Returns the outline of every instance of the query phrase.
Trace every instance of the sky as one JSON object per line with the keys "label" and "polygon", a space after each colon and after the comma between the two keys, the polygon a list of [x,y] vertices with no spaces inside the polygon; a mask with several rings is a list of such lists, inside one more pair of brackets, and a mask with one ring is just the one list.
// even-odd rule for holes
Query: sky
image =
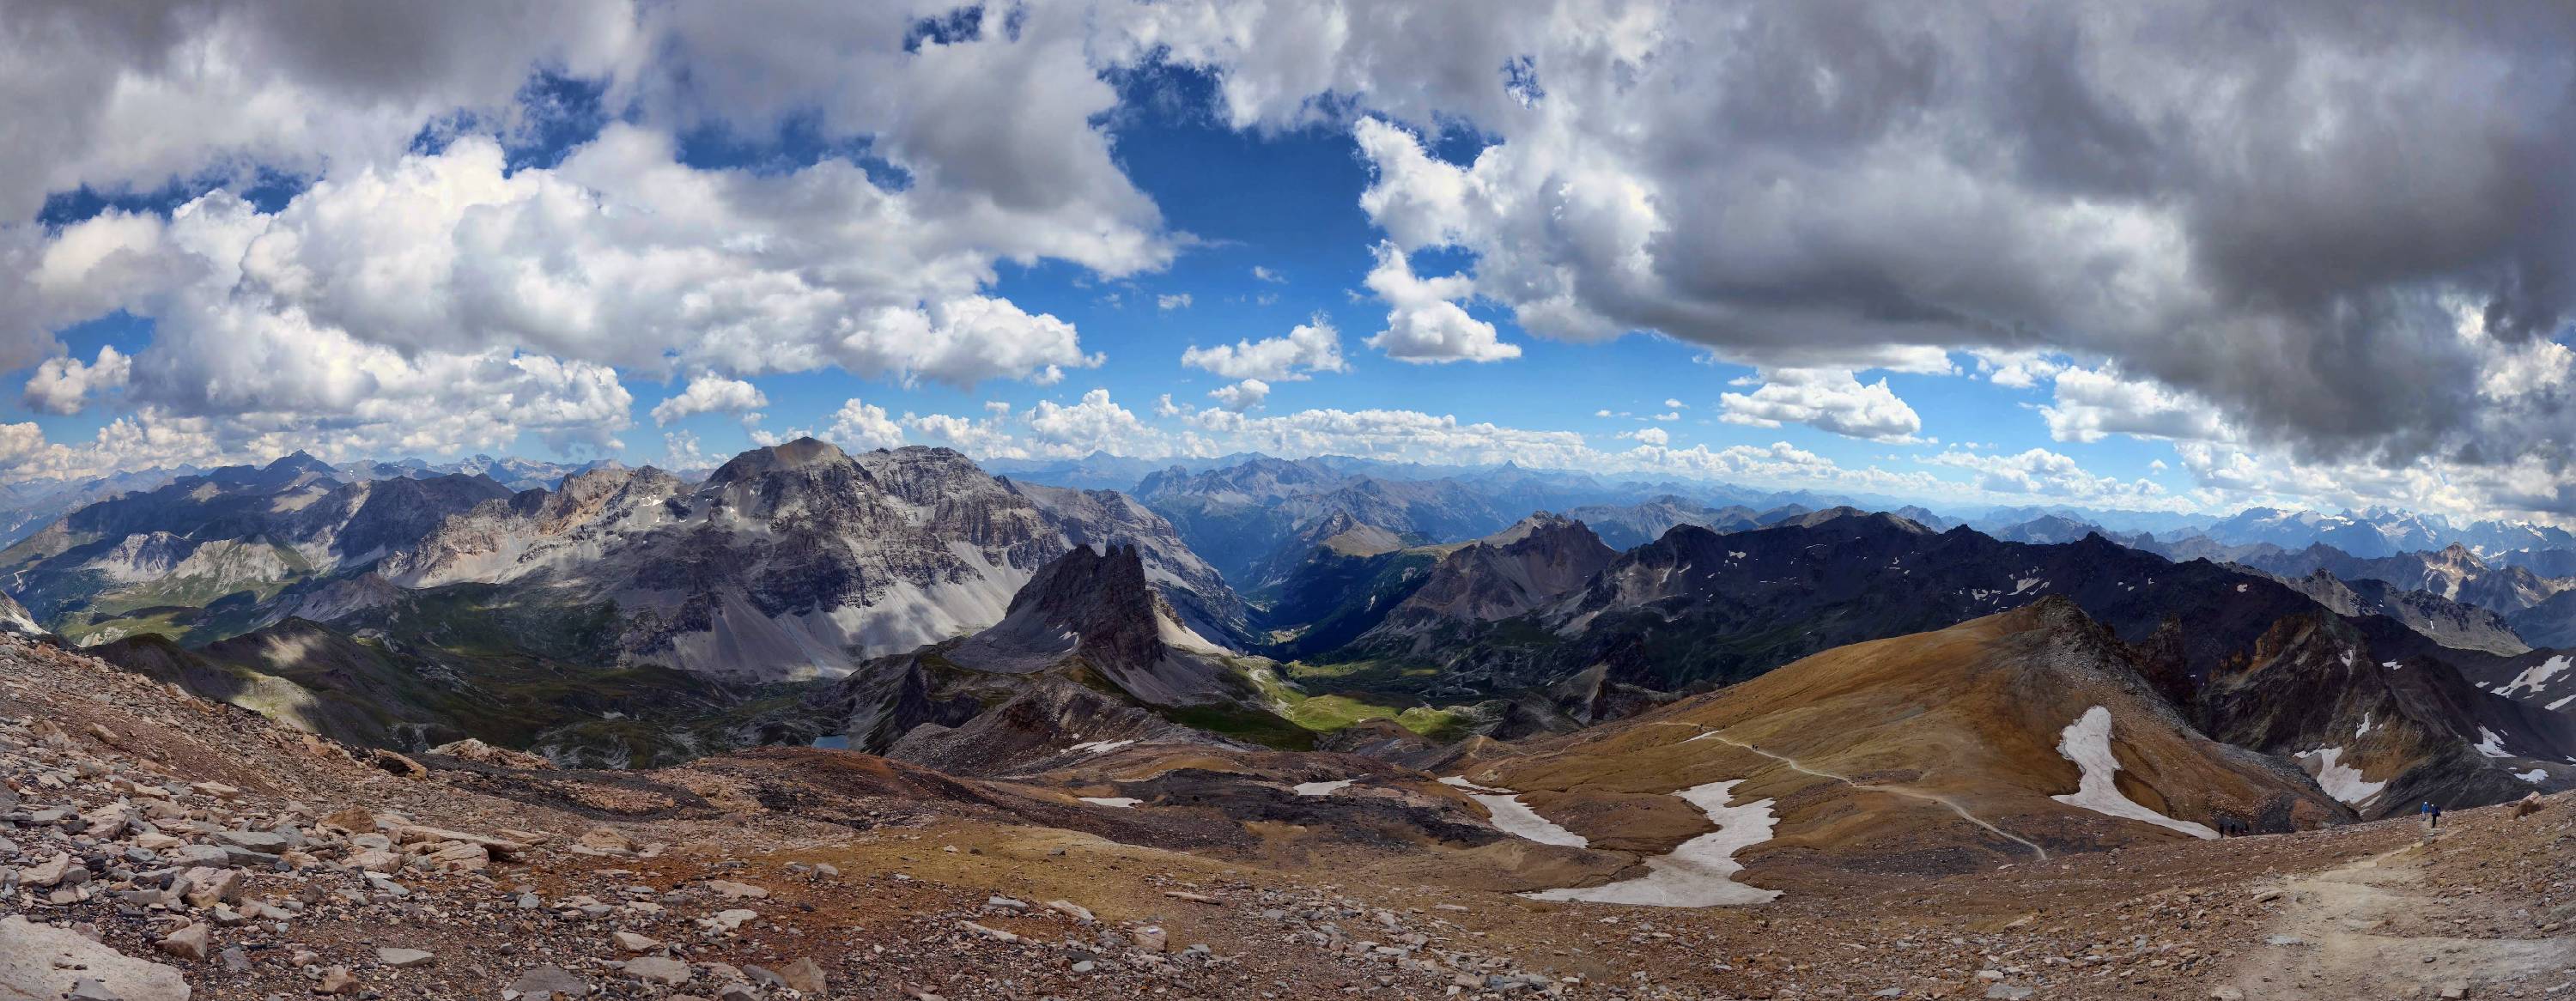
{"label": "sky", "polygon": [[1762,3],[1553,0],[762,5],[757,17],[720,5],[574,0],[549,5],[1,2],[0,237],[0,484],[311,451],[332,460],[494,454],[702,467],[749,447],[810,433],[852,448],[945,444],[982,458],[1350,454],[1446,463],[1502,463],[1958,501],[2221,512],[2255,504],[2568,520],[2576,251],[2576,15],[2564,3]]}

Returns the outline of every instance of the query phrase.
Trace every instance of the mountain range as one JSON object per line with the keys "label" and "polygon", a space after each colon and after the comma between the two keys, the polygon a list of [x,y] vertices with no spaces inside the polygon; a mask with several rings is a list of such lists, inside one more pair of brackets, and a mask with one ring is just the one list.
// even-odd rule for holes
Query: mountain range
{"label": "mountain range", "polygon": [[[915,447],[859,453],[806,438],[742,453],[700,477],[607,464],[578,467],[475,458],[443,470],[418,462],[326,464],[307,456],[190,473],[78,507],[0,552],[0,574],[27,621],[148,674],[348,742],[411,749],[468,737],[583,764],[641,767],[749,745],[824,739],[969,775],[1061,766],[1076,745],[1130,740],[1224,748],[1363,746],[1419,757],[1465,738],[1535,740],[1622,725],[1850,646],[1939,632],[2050,601],[2040,621],[2126,667],[2182,732],[2273,761],[2346,810],[2370,816],[2419,797],[2509,798],[2518,790],[2576,785],[2575,682],[2559,649],[2573,580],[2542,575],[2537,551],[2489,560],[2440,519],[2257,511],[2192,527],[2112,531],[2063,510],[2033,511],[1987,532],[1917,506],[1875,511],[1818,497],[1616,481],[1509,466],[1473,470],[1260,455],[1143,470],[1113,457],[1011,465],[998,477],[955,451]],[[1132,471],[1134,492],[1104,488]]]}

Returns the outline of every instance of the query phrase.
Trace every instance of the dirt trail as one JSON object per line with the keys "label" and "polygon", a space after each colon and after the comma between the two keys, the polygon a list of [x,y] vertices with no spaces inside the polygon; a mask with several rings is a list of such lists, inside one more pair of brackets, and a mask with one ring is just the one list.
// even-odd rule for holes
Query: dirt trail
{"label": "dirt trail", "polygon": [[2426,842],[2419,842],[2284,884],[2284,908],[2262,941],[2253,943],[2228,982],[2244,1001],[2378,997],[2477,997],[2481,985],[2576,967],[2576,939],[2475,938],[2406,933],[2456,911],[2460,905],[2421,887],[2423,874],[2416,864]]}
{"label": "dirt trail", "polygon": [[2049,855],[2043,847],[2003,829],[1975,815],[1950,798],[1901,786],[1861,782],[1846,776],[1810,767],[1796,760],[1726,736],[1701,724],[1666,721],[1659,721],[1660,725],[1692,727],[1700,731],[1700,735],[1691,739],[1712,739],[1781,763],[1801,773],[1838,782],[1856,789],[1886,793],[1931,802],[1946,808],[1963,819],[2000,837],[2020,845],[2035,853],[2036,861],[2048,861]]}

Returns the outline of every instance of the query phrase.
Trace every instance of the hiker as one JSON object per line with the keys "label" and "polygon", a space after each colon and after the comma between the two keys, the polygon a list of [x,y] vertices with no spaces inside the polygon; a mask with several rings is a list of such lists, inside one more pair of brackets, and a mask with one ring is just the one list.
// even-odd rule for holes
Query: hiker
{"label": "hiker", "polygon": [[2418,811],[2423,818],[2425,830],[2429,832],[2437,832],[2442,808],[2430,801],[2425,801]]}

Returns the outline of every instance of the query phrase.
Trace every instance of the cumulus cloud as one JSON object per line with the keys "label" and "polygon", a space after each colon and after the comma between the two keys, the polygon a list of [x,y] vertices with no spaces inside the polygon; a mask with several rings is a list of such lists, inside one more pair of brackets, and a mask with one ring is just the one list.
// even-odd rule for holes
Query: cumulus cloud
{"label": "cumulus cloud", "polygon": [[[120,308],[155,321],[154,339],[131,357],[125,403],[173,417],[222,417],[227,439],[303,433],[322,446],[396,397],[429,427],[464,421],[484,443],[503,413],[538,418],[520,430],[542,441],[607,441],[626,421],[605,415],[585,434],[559,421],[590,411],[617,370],[744,376],[837,367],[863,377],[969,386],[997,378],[1050,384],[1103,358],[1082,348],[1073,325],[987,294],[1000,262],[1065,261],[1111,279],[1167,265],[1176,240],[1110,156],[1103,118],[1118,99],[1090,54],[1095,22],[1077,9],[991,10],[942,40],[910,38],[911,16],[895,7],[837,11],[830,19],[747,19],[679,6],[579,0],[499,17],[442,5],[357,7],[293,19],[231,4],[182,2],[110,19],[73,4],[17,12],[0,31],[0,57],[16,70],[0,86],[13,105],[49,108],[0,151],[0,218],[27,219],[45,193],[86,185],[107,191],[220,184],[250,165],[312,182],[281,207],[265,210],[220,189],[165,215],[111,211],[61,227],[0,226],[0,372],[58,355],[53,331]],[[791,120],[833,141],[865,137],[882,173],[845,158],[736,171],[682,164],[673,136],[704,127],[755,142]],[[594,134],[527,164],[510,152],[550,115],[542,74],[567,74],[602,88],[601,106],[624,110]],[[115,369],[65,363],[34,374],[30,400],[49,409],[104,387]],[[502,374],[519,359],[571,374],[568,399],[528,398],[543,379],[440,381],[454,371]],[[381,427],[362,435],[394,442],[407,437]],[[491,389],[506,406],[461,395]]]}
{"label": "cumulus cloud", "polygon": [[1193,347],[1185,350],[1180,361],[1185,366],[1199,368],[1229,379],[1255,379],[1270,382],[1307,380],[1315,372],[1341,372],[1349,370],[1341,350],[1338,332],[1327,317],[1317,314],[1304,324],[1295,326],[1287,336],[1205,348]]}
{"label": "cumulus cloud", "polygon": [[1271,390],[1269,384],[1259,379],[1247,379],[1211,391],[1208,395],[1216,400],[1220,406],[1232,411],[1244,411],[1260,406]]}
{"label": "cumulus cloud", "polygon": [[692,416],[709,413],[725,413],[744,414],[769,404],[766,395],[750,382],[713,374],[702,374],[691,379],[683,392],[667,398],[653,407],[649,414],[658,426]]}
{"label": "cumulus cloud", "polygon": [[847,400],[831,417],[832,422],[824,437],[850,452],[898,448],[905,444],[904,428],[881,407],[853,398]]}
{"label": "cumulus cloud", "polygon": [[1621,438],[1634,440],[1646,445],[1663,446],[1669,444],[1670,434],[1663,429],[1650,427],[1621,433]]}
{"label": "cumulus cloud", "polygon": [[1969,471],[1975,475],[1977,488],[1996,493],[2021,494],[2126,504],[2163,494],[2162,486],[2143,479],[2125,482],[2085,471],[2075,459],[2059,453],[2035,448],[2009,455],[1945,451],[1921,460],[1926,463]]}
{"label": "cumulus cloud", "polygon": [[1366,279],[1366,286],[1389,306],[1387,327],[1364,341],[1394,359],[1414,363],[1487,362],[1519,357],[1519,346],[1500,342],[1493,324],[1475,319],[1455,301],[1472,295],[1473,281],[1464,275],[1426,279],[1415,276],[1403,252],[1390,243],[1377,247],[1377,263]]}
{"label": "cumulus cloud", "polygon": [[2045,351],[2034,350],[2012,351],[1982,350],[1973,352],[1979,373],[1984,375],[1995,385],[2016,389],[2030,389],[2054,377],[2069,367],[2063,359]]}
{"label": "cumulus cloud", "polygon": [[2155,383],[2125,379],[2114,368],[2091,369],[2070,366],[2054,375],[2054,403],[2039,408],[2054,440],[2093,443],[2113,434],[2187,441],[2233,440],[2236,434],[2222,422],[2216,409],[2204,401]]}
{"label": "cumulus cloud", "polygon": [[1805,424],[1838,434],[1888,443],[1912,443],[1923,426],[1918,414],[1890,390],[1884,378],[1869,384],[1860,383],[1851,371],[1835,369],[1784,369],[1764,371],[1756,377],[1763,383],[1751,393],[1725,393],[1720,398],[1723,422],[1773,428],[1786,423]]}
{"label": "cumulus cloud", "polygon": [[662,464],[665,468],[676,470],[691,470],[704,468],[715,464],[704,449],[698,436],[693,432],[683,430],[664,433],[665,454]]}
{"label": "cumulus cloud", "polygon": [[59,415],[75,414],[84,408],[92,396],[123,388],[129,380],[131,360],[111,346],[102,346],[93,362],[85,365],[76,358],[53,358],[40,365],[24,387],[23,401],[27,409]]}

